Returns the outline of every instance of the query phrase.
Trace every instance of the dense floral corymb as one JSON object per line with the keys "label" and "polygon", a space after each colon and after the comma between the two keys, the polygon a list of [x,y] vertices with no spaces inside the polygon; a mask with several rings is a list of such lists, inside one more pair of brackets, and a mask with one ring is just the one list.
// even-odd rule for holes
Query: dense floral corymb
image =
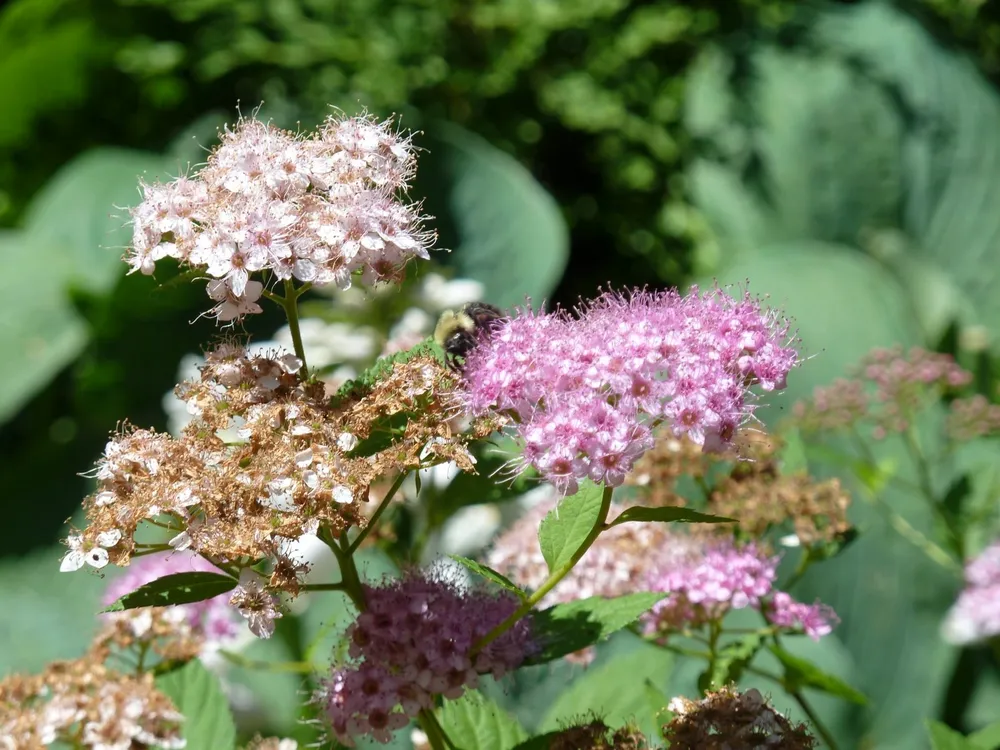
{"label": "dense floral corymb", "polygon": [[718,288],[704,293],[693,287],[690,293],[635,291],[627,295],[606,293],[582,307],[575,318],[562,311],[551,313],[522,311],[471,352],[465,363],[467,406],[474,415],[495,411],[513,414],[524,447],[523,458],[564,493],[574,492],[578,481],[585,478],[612,486],[620,485],[636,460],[653,444],[652,430],[661,423],[712,451],[730,444],[738,427],[753,415],[752,385],[765,390],[781,389],[799,356],[790,344],[789,323],[746,293],[736,300]]}
{"label": "dense floral corymb", "polygon": [[946,618],[942,630],[943,637],[949,642],[962,645],[1000,636],[1000,539],[988,547],[965,566],[965,586]]}
{"label": "dense floral corymb", "polygon": [[[653,639],[665,638],[680,631],[722,621],[729,611],[748,607],[759,610],[770,623],[789,632],[803,632],[815,640],[831,632],[838,618],[826,605],[801,603],[776,588],[779,558],[757,544],[738,545],[732,538],[677,532],[668,524],[627,523],[615,525],[603,533],[561,583],[540,602],[543,607],[593,596],[615,597],[641,590],[670,593],[640,620],[645,633]],[[549,573],[536,535],[540,522],[555,505],[555,497],[534,507],[498,539],[486,558],[486,563],[526,589],[538,589]],[[615,517],[625,508],[614,503],[610,515]]]}
{"label": "dense floral corymb", "polygon": [[421,228],[420,207],[400,201],[415,171],[415,153],[409,139],[394,132],[391,122],[379,122],[371,118],[331,116],[315,134],[302,136],[247,117],[222,133],[221,142],[198,173],[163,184],[143,185],[143,201],[132,211],[133,241],[125,259],[133,270],[152,275],[158,261],[169,256],[212,277],[207,292],[217,304],[213,312],[223,322],[261,311],[257,303],[264,286],[250,275],[267,271],[275,279],[348,288],[356,271],[366,284],[397,278],[409,258],[427,258],[435,234]]}
{"label": "dense floral corymb", "polygon": [[467,687],[476,687],[479,674],[490,673],[496,678],[518,667],[534,649],[529,623],[525,618],[473,655],[473,645],[516,610],[520,602],[510,594],[464,589],[446,579],[415,573],[377,587],[364,586],[366,608],[348,630],[350,656],[359,661],[354,667],[337,668],[319,693],[333,732],[341,743],[353,747],[353,738],[369,735],[382,742],[388,742],[393,732],[407,725],[421,710],[433,708],[435,695],[459,698]]}

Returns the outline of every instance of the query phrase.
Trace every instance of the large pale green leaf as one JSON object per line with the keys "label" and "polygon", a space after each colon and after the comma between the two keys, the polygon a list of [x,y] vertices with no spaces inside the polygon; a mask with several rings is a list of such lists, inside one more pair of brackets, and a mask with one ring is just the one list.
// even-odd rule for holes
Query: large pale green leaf
{"label": "large pale green leaf", "polygon": [[[460,275],[481,281],[486,287],[485,301],[505,307],[523,303],[527,294],[537,305],[550,295],[562,276],[568,257],[568,230],[557,203],[521,164],[480,137],[453,125],[441,123],[427,127],[427,137],[420,142],[429,151],[421,157],[421,168],[427,179],[429,209],[442,216],[442,240],[446,247],[451,243],[452,255],[448,261]],[[444,203],[434,194],[439,191],[448,197]],[[454,232],[448,232],[445,220],[451,221]]]}
{"label": "large pale green leaf", "polygon": [[197,659],[156,679],[157,687],[171,698],[185,719],[181,730],[186,741],[185,750],[230,750],[235,747],[236,731],[227,700],[217,677],[206,669]]}
{"label": "large pale green leaf", "polygon": [[5,354],[0,360],[0,422],[4,421],[79,354],[86,342],[88,334],[86,324],[68,302],[58,268],[71,261],[64,247],[30,237],[23,232],[0,232],[0,255],[4,270],[0,283],[0,298],[3,308],[0,312],[0,350]]}
{"label": "large pale green leaf", "polygon": [[62,168],[33,199],[26,212],[25,231],[40,243],[59,248],[63,255],[62,263],[51,270],[66,280],[96,293],[108,292],[127,269],[120,259],[131,240],[128,208],[140,202],[139,180],[169,179],[167,159],[152,153],[109,148],[100,148],[86,152]]}
{"label": "large pale green leaf", "polygon": [[1000,143],[1000,95],[968,59],[941,45],[918,21],[891,3],[867,2],[847,7],[815,7],[802,12],[803,31],[780,47],[761,40],[758,44],[711,50],[697,64],[689,80],[685,122],[691,133],[713,146],[692,162],[688,176],[694,197],[715,232],[715,242],[701,260],[711,271],[776,242],[814,240],[837,242],[879,259],[900,281],[929,340],[938,338],[952,319],[986,325],[1000,341],[1000,266],[994,262],[1000,229]]}

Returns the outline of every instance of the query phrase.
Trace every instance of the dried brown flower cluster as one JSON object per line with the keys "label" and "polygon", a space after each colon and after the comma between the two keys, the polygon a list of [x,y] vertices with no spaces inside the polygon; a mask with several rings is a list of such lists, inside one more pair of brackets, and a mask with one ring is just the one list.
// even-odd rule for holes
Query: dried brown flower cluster
{"label": "dried brown flower cluster", "polygon": [[95,638],[95,644],[117,651],[146,649],[160,660],[167,662],[187,662],[203,653],[206,639],[204,635],[190,626],[182,610],[168,607],[143,607],[101,617],[102,625]]}
{"label": "dried brown flower cluster", "polygon": [[[685,474],[700,481],[707,496],[707,512],[737,519],[740,532],[755,538],[790,521],[800,542],[806,546],[833,540],[851,528],[845,515],[851,499],[836,478],[819,482],[805,473],[785,474],[781,472],[778,453],[783,444],[777,436],[747,431],[741,435],[733,453],[720,458],[704,454],[698,446],[685,439],[662,440],[638,462],[632,483],[643,487],[642,503],[656,507],[686,505],[687,501],[677,491],[677,480]],[[696,525],[692,533],[731,533],[731,528],[715,525]],[[728,473],[709,482],[712,467],[724,460],[732,463]]]}
{"label": "dried brown flower cluster", "polygon": [[104,663],[109,653],[107,645],[97,644],[83,657],[77,660],[52,662],[39,676],[12,675],[0,681],[0,750],[36,750],[60,741],[74,747],[99,748],[182,748],[185,744],[179,729],[182,718],[169,698],[156,690],[151,673],[138,676],[123,674],[107,668]]}
{"label": "dried brown flower cluster", "polygon": [[588,722],[565,728],[551,737],[548,747],[552,750],[645,750],[650,747],[647,739],[637,728],[627,725],[614,731],[601,720],[596,718]]}
{"label": "dried brown flower cluster", "polygon": [[701,701],[692,701],[682,697],[674,698],[667,707],[676,715],[661,731],[672,750],[754,750],[764,747],[780,750],[811,750],[817,744],[804,724],[793,725],[786,717],[772,708],[756,688],[741,693],[732,687],[724,687],[717,692],[710,692]]}
{"label": "dried brown flower cluster", "polygon": [[84,502],[89,524],[81,534],[69,538],[63,570],[74,570],[86,563],[98,568],[109,562],[125,566],[136,551],[157,546],[136,542],[135,531],[145,519],[167,527],[174,535],[169,545],[176,549],[191,549],[218,563],[241,567],[266,558],[273,562],[275,574],[270,585],[295,593],[302,569],[283,555],[284,543],[321,529],[337,537],[353,525],[363,529],[370,487],[377,479],[421,466],[454,460],[463,471],[475,471],[464,437],[451,430],[453,375],[431,355],[420,355],[395,363],[378,381],[344,399],[327,400],[322,383],[302,380],[299,360],[289,355],[248,356],[242,347],[227,342],[208,355],[199,381],[180,385],[177,391],[195,417],[178,438],[145,430],[125,430],[111,439],[96,471],[98,490]]}

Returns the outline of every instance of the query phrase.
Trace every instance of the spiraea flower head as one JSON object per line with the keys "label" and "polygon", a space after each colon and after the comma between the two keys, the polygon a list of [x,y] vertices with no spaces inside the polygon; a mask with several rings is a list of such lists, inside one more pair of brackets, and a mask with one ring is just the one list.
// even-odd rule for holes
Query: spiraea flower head
{"label": "spiraea flower head", "polygon": [[653,445],[652,429],[661,423],[712,451],[730,444],[739,426],[753,416],[752,385],[766,391],[780,389],[799,356],[789,344],[789,324],[746,293],[738,300],[717,289],[704,293],[695,288],[685,297],[675,291],[617,294],[608,292],[581,307],[575,318],[562,311],[544,313],[525,310],[500,326],[467,356],[465,366],[467,407],[473,414],[499,412],[512,415],[524,446],[523,459],[566,494],[575,491],[579,480],[586,478],[613,486],[621,484],[637,459]]}
{"label": "spiraea flower head", "polygon": [[382,742],[388,742],[393,732],[405,726],[420,710],[433,708],[435,696],[459,698],[467,687],[476,687],[479,674],[488,673],[498,677],[516,668],[535,650],[528,621],[524,619],[474,654],[474,644],[515,611],[520,603],[512,594],[465,588],[445,578],[424,573],[411,573],[378,586],[364,586],[366,608],[348,630],[349,654],[355,661],[354,666],[337,668],[317,696],[324,706],[334,735],[341,742],[353,747],[353,738],[369,735]]}
{"label": "spiraea flower head", "polygon": [[217,303],[213,312],[223,322],[261,311],[257,303],[264,285],[252,275],[267,272],[275,279],[348,288],[356,274],[367,284],[397,279],[409,258],[428,258],[435,234],[423,229],[420,207],[401,200],[416,169],[415,154],[409,137],[396,132],[391,121],[380,122],[369,116],[349,117],[334,114],[313,134],[296,134],[252,118],[241,118],[232,130],[226,128],[204,167],[193,175],[162,184],[143,184],[143,201],[132,210],[133,239],[125,259],[132,270],[152,275],[159,260],[170,257],[209,276],[208,294]]}
{"label": "spiraea flower head", "polygon": [[[268,604],[275,590],[295,595],[307,567],[289,555],[290,543],[321,529],[337,538],[352,526],[364,528],[370,488],[378,479],[452,460],[465,471],[476,471],[464,435],[456,435],[451,428],[453,375],[430,354],[419,354],[387,366],[377,378],[331,401],[322,384],[303,380],[298,359],[277,353],[249,356],[243,348],[226,343],[208,356],[199,381],[182,385],[178,390],[194,418],[177,437],[145,430],[127,429],[112,437],[96,470],[97,491],[84,501],[89,526],[70,536],[61,568],[67,571],[113,564],[125,567],[136,550],[147,552],[163,545],[136,541],[136,530],[148,520],[171,530],[170,548],[194,551],[207,559],[246,568],[265,561],[272,573],[266,582],[245,580],[237,606],[258,634],[268,633],[276,613]],[[400,415],[407,417],[405,431],[390,442],[364,451],[362,441]]]}
{"label": "spiraea flower head", "polygon": [[40,675],[11,675],[0,681],[0,750],[33,750],[55,744],[99,750],[121,750],[138,747],[171,750],[186,747],[180,729],[183,718],[170,700],[156,689],[152,674],[135,675],[119,673],[105,666],[106,650],[97,647],[78,660],[51,662]]}
{"label": "spiraea flower head", "polygon": [[[165,659],[182,661],[197,656],[212,660],[220,648],[231,649],[242,640],[243,628],[239,610],[229,605],[229,593],[206,600],[163,607],[145,607],[101,614],[104,625],[103,637],[122,647],[130,647],[137,644],[150,649]],[[151,582],[172,574],[196,571],[222,573],[219,569],[203,558],[189,550],[147,555],[136,558],[123,574],[111,581],[101,598],[105,606]]]}
{"label": "spiraea flower head", "polygon": [[758,690],[752,688],[742,693],[731,687],[724,687],[716,692],[710,692],[702,700],[694,701],[681,697],[674,698],[667,707],[676,716],[661,730],[671,749],[682,750],[756,750],[760,748],[774,748],[778,750],[810,750],[818,745],[804,724],[795,725],[768,703]]}
{"label": "spiraea flower head", "polygon": [[[750,607],[760,610],[771,623],[793,632],[801,631],[816,639],[830,632],[837,616],[822,604],[803,605],[775,588],[779,558],[756,544],[739,545],[730,537],[680,532],[666,524],[625,523],[613,526],[601,534],[572,571],[539,604],[544,607],[592,596],[615,597],[641,590],[670,593],[642,618],[643,629],[649,637],[664,638],[676,632],[720,621],[730,610]],[[485,563],[527,590],[537,589],[548,575],[536,533],[544,516],[556,506],[558,497],[537,504],[499,537],[485,558]],[[625,508],[613,502],[609,517],[616,517]],[[585,652],[577,657],[585,662],[591,655]]]}
{"label": "spiraea flower head", "polygon": [[837,380],[832,385],[816,388],[811,399],[797,403],[794,411],[797,422],[804,429],[812,431],[848,428],[860,423],[870,425],[873,436],[880,439],[890,434],[903,432],[910,426],[916,413],[940,393],[967,385],[973,377],[948,355],[930,352],[915,346],[904,354],[903,347],[897,346],[888,349],[878,348],[869,352],[851,372],[850,377]]}
{"label": "spiraea flower head", "polygon": [[964,574],[965,586],[945,618],[942,628],[942,637],[952,644],[962,645],[990,639],[1000,635],[1000,540],[993,543],[977,556],[966,564]]}

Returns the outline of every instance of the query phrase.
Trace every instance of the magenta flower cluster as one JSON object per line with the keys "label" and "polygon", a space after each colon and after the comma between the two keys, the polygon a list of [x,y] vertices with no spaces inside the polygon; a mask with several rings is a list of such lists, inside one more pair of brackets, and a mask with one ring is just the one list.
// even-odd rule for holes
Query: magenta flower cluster
{"label": "magenta flower cluster", "polygon": [[799,356],[789,344],[789,323],[746,293],[736,300],[718,288],[703,294],[693,287],[690,293],[633,291],[627,295],[607,292],[581,308],[576,318],[564,313],[522,311],[470,353],[465,364],[467,406],[474,415],[496,410],[514,415],[523,445],[523,459],[564,493],[575,492],[579,480],[586,478],[613,486],[620,485],[634,463],[653,444],[652,429],[663,422],[710,450],[729,444],[737,428],[753,414],[748,388],[755,385],[765,390],[781,389]]}
{"label": "magenta flower cluster", "polygon": [[830,633],[838,620],[832,609],[819,603],[808,605],[795,601],[789,594],[774,589],[780,557],[770,555],[752,543],[741,546],[728,539],[710,544],[698,554],[651,570],[648,583],[649,590],[670,592],[670,596],[656,604],[644,619],[646,634],[665,634],[687,628],[697,628],[711,622],[720,622],[729,610],[751,607],[761,611],[772,624],[786,629],[801,629],[814,640]]}
{"label": "magenta flower cluster", "polygon": [[456,583],[422,574],[410,574],[400,580],[388,581],[379,587],[364,586],[367,607],[347,631],[351,657],[359,661],[355,667],[336,669],[320,693],[335,737],[342,743],[353,747],[353,738],[369,735],[381,742],[388,743],[393,732],[404,726],[423,709],[432,709],[435,695],[459,698],[467,687],[476,687],[479,674],[492,673],[496,678],[516,668],[535,650],[528,621],[524,619],[473,655],[473,645],[516,610],[520,602],[510,594],[461,589]]}
{"label": "magenta flower cluster", "polygon": [[[229,604],[230,595],[226,593],[209,599],[185,604],[170,605],[170,609],[180,622],[184,622],[194,636],[206,639],[204,652],[211,652],[220,647],[228,647],[237,641],[242,634],[242,619],[238,610]],[[134,558],[123,574],[110,582],[103,594],[103,602],[105,606],[151,582],[169,575],[196,571],[218,573],[222,572],[200,555],[187,551],[176,551]],[[122,612],[108,613],[105,617],[134,617],[140,610],[126,610]]]}
{"label": "magenta flower cluster", "polygon": [[412,257],[427,258],[435,234],[422,229],[420,207],[400,201],[415,170],[415,152],[408,138],[393,132],[390,122],[378,122],[369,117],[330,117],[315,135],[301,136],[253,119],[242,119],[233,130],[226,130],[206,166],[190,178],[182,177],[165,184],[143,185],[143,201],[132,211],[133,243],[125,259],[133,270],[152,275],[157,262],[168,257],[204,271],[209,276],[208,293],[217,304],[213,312],[223,322],[261,311],[257,301],[263,293],[263,282],[251,279],[251,274],[267,271],[277,280],[295,279],[304,283],[349,287],[355,271],[368,283],[397,278],[405,262]]}
{"label": "magenta flower cluster", "polygon": [[947,615],[942,628],[942,635],[946,641],[960,645],[977,642],[1000,635],[1000,540],[996,540],[975,558],[966,564],[964,576],[966,585]]}

